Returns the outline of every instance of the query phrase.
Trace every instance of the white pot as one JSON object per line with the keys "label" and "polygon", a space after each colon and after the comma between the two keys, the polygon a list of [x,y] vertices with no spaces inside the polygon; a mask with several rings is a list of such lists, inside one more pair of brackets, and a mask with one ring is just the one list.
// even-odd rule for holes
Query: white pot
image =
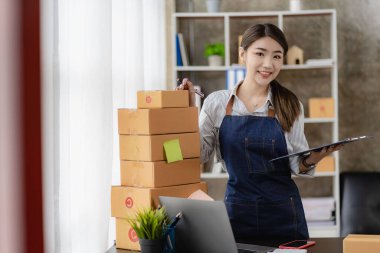
{"label": "white pot", "polygon": [[220,0],[206,0],[207,11],[210,12],[219,12]]}
{"label": "white pot", "polygon": [[216,55],[212,55],[208,57],[208,60],[209,66],[222,66],[223,64],[223,58],[220,56]]}
{"label": "white pot", "polygon": [[301,9],[301,0],[290,0],[289,4],[290,10],[290,11],[294,11],[294,12],[302,10]]}

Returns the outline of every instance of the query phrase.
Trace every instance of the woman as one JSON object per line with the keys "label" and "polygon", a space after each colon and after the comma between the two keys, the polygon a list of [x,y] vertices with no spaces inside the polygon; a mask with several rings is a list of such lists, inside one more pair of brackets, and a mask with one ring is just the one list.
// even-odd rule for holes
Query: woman
{"label": "woman", "polygon": [[[324,157],[341,148],[339,147],[324,149],[319,152],[312,152],[308,157],[293,157],[270,162],[271,159],[308,149],[308,144],[304,134],[304,124],[303,107],[294,93],[280,85],[275,79],[278,75],[283,64],[283,60],[288,50],[288,45],[284,35],[280,29],[272,24],[260,24],[249,27],[244,33],[239,52],[239,56],[246,65],[246,78],[231,91],[217,91],[209,95],[205,101],[200,114],[201,156],[203,162],[207,162],[215,148],[217,157],[221,160],[229,175],[225,197],[225,202],[234,234],[238,241],[257,239],[308,239],[309,235],[301,199],[296,185],[292,179],[291,174],[310,176],[314,174],[315,165]],[[191,96],[191,104],[194,105],[194,89],[192,83],[185,78],[178,89],[189,89]]]}

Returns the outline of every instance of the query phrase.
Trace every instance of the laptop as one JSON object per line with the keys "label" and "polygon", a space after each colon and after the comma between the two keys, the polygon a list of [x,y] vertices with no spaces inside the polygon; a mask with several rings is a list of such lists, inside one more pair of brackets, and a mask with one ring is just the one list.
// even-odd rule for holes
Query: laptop
{"label": "laptop", "polygon": [[226,208],[224,202],[218,201],[197,200],[184,198],[158,196],[162,207],[164,205],[170,217],[174,217],[177,213],[182,212],[182,217],[176,226],[175,239],[175,248],[177,253],[214,253],[238,253],[245,252],[258,253],[271,252],[277,248],[272,247],[248,244],[236,243],[233,234]]}

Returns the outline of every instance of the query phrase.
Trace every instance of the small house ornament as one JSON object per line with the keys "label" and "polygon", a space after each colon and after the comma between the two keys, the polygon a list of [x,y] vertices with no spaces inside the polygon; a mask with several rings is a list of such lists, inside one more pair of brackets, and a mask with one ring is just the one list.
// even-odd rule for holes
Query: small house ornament
{"label": "small house ornament", "polygon": [[303,56],[304,54],[302,49],[296,46],[292,46],[288,51],[287,56],[287,64],[291,65],[300,64],[304,64],[304,58]]}

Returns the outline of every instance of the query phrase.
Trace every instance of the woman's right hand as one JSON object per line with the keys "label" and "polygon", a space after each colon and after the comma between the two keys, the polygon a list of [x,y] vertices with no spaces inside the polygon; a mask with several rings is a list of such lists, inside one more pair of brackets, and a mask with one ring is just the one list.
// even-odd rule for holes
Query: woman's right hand
{"label": "woman's right hand", "polygon": [[[176,87],[176,90],[188,90],[189,92],[189,105],[191,106],[195,106],[195,91],[194,87],[192,83],[188,78],[184,78],[182,81],[182,83]],[[177,80],[179,80],[178,78]]]}

